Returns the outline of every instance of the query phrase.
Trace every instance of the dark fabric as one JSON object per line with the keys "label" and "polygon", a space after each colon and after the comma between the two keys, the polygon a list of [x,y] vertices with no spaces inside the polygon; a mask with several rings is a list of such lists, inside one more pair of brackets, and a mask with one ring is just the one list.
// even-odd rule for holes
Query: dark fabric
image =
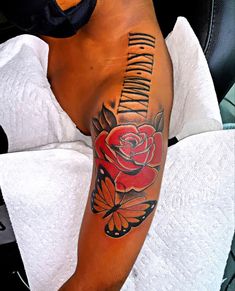
{"label": "dark fabric", "polygon": [[172,137],[174,138],[168,139],[168,147],[170,147],[176,144],[177,142],[178,144],[178,139],[176,137]]}
{"label": "dark fabric", "polygon": [[28,283],[26,275],[22,261],[17,244],[14,242],[9,244],[1,245],[0,248],[0,290],[3,291],[21,291],[30,290],[24,285],[23,280],[28,286]]}
{"label": "dark fabric", "polygon": [[6,134],[1,125],[0,126],[0,154],[6,153],[8,149],[8,139]]}
{"label": "dark fabric", "polygon": [[221,287],[220,291],[234,291],[235,289],[235,234],[232,242],[231,251],[230,251],[226,266],[225,273],[224,271],[223,283]]}
{"label": "dark fabric", "polygon": [[[2,242],[6,236],[6,232],[12,232],[12,229],[9,217],[7,213],[3,212],[3,209],[5,209],[3,197],[0,188],[0,291],[21,291],[30,290],[24,285],[23,281],[28,285],[27,279],[22,260],[17,244],[13,234],[13,238],[10,243],[1,244],[1,240]],[[0,154],[7,153],[8,149],[8,141],[7,136],[5,132],[0,125]],[[5,223],[8,221],[10,223]]]}
{"label": "dark fabric", "polygon": [[[6,134],[1,125],[0,126],[0,154],[2,154],[7,153],[8,149],[8,139]],[[3,195],[2,197],[1,187],[0,189],[0,206],[4,204]]]}
{"label": "dark fabric", "polygon": [[[8,139],[6,134],[1,125],[0,126],[0,154],[2,154],[7,153],[8,149]],[[4,204],[3,195],[2,197],[1,187],[0,189],[0,206]]]}
{"label": "dark fabric", "polygon": [[0,7],[6,17],[18,27],[28,33],[40,35],[44,35],[61,38],[65,37],[69,37],[73,35],[84,25],[88,22],[93,12],[96,5],[96,0],[83,0],[77,5],[63,12],[57,4],[55,0],[20,0],[22,1],[14,0],[9,0],[7,1],[1,1]]}

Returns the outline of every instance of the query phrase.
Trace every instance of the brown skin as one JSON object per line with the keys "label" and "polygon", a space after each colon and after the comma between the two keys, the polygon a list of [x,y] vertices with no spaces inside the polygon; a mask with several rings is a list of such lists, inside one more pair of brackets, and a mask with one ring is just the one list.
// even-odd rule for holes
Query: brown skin
{"label": "brown skin", "polygon": [[[128,46],[128,33],[137,31],[153,35],[157,40],[157,44],[154,50],[155,59],[152,79],[156,80],[152,84],[149,101],[148,114],[146,118],[140,118],[130,114],[124,117],[129,124],[139,125],[152,122],[154,117],[160,110],[164,108],[165,124],[163,135],[163,153],[160,171],[158,177],[145,191],[148,200],[157,200],[159,195],[167,148],[169,119],[172,103],[172,67],[165,43],[155,16],[152,0],[122,0],[116,1],[100,0],[89,23],[85,26],[73,37],[66,39],[43,38],[50,45],[49,65],[48,76],[54,92],[61,105],[82,132],[92,136],[94,144],[96,139],[91,121],[101,110],[103,102],[109,107],[111,100],[115,105],[113,111],[118,121],[122,122],[120,116],[116,113],[121,91],[127,62]],[[105,220],[99,215],[91,212],[91,194],[96,186],[97,167],[94,165],[89,198],[84,216],[79,238],[78,249],[78,263],[74,275],[61,287],[60,291],[78,291],[119,290],[125,281],[142,247],[153,217],[153,213],[140,225],[121,238],[116,239],[108,237],[104,232]],[[94,155],[96,155],[96,149],[94,145]],[[106,171],[111,171],[108,166]]]}
{"label": "brown skin", "polygon": [[59,5],[62,10],[66,10],[72,7],[77,5],[80,1],[81,3],[81,0],[58,0],[56,1],[58,5]]}

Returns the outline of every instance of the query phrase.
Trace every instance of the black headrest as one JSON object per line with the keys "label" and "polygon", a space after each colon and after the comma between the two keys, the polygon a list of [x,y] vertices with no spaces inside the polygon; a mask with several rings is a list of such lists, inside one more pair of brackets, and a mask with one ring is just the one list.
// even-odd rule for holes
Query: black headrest
{"label": "black headrest", "polygon": [[8,149],[8,139],[6,134],[1,125],[0,126],[0,154],[2,154],[7,153]]}
{"label": "black headrest", "polygon": [[191,1],[185,0],[172,1],[162,0],[154,0],[154,4],[156,9],[156,13],[164,36],[166,36],[172,29],[178,16],[183,16],[187,18],[199,40],[207,60],[212,76],[219,101],[222,100],[235,81],[235,0],[195,0]]}

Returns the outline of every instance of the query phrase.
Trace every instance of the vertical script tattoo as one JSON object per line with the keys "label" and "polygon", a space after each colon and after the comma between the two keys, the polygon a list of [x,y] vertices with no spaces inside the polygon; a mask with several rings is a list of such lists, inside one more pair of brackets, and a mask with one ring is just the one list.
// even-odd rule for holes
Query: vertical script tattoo
{"label": "vertical script tattoo", "polygon": [[143,117],[147,117],[149,98],[151,87],[151,79],[153,71],[154,61],[154,54],[155,44],[156,40],[154,36],[148,34],[142,33],[129,33],[127,67],[125,73],[121,95],[118,108],[118,114],[134,113]]}

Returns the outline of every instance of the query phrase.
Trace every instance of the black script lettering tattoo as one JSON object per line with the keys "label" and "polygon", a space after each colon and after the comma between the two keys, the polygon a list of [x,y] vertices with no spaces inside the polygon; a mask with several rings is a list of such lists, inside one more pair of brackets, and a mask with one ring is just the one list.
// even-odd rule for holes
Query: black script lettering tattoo
{"label": "black script lettering tattoo", "polygon": [[127,63],[127,67],[125,73],[117,114],[130,113],[139,115],[143,117],[147,117],[148,108],[149,100],[149,96],[151,89],[151,80],[153,71],[154,61],[154,52],[156,39],[152,36],[144,33],[129,33],[129,38],[128,47],[129,49]]}

